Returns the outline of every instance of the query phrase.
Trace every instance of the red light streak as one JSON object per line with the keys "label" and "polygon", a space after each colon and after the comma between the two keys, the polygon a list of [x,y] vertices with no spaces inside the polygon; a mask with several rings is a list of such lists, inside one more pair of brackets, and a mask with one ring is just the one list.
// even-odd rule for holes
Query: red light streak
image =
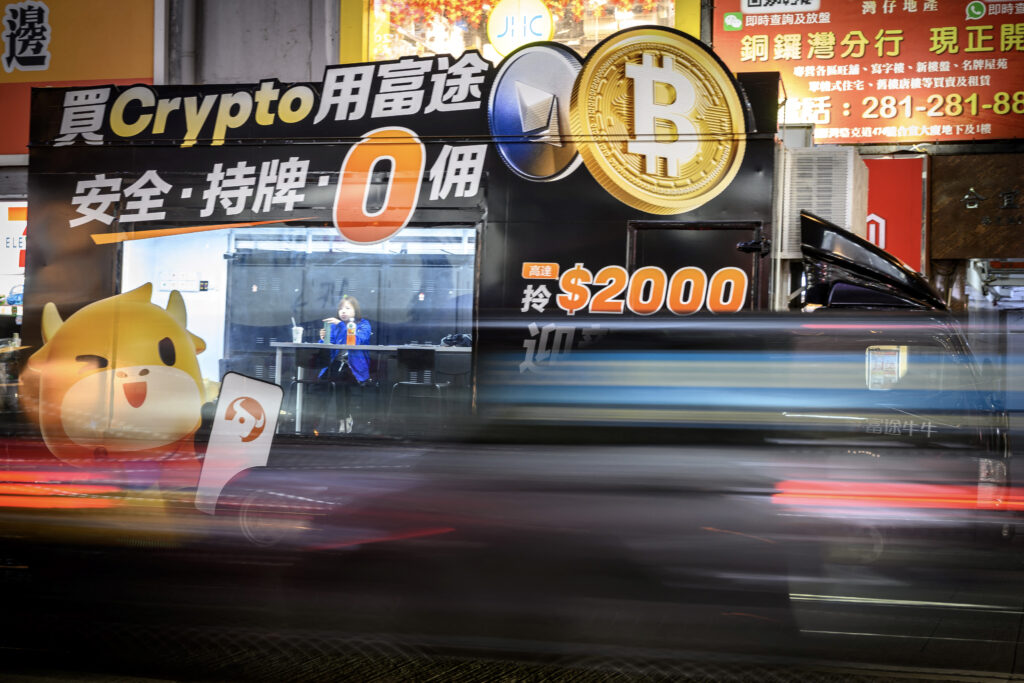
{"label": "red light streak", "polygon": [[13,471],[0,471],[0,508],[65,509],[100,509],[118,506],[122,501],[117,498],[104,497],[123,492],[120,486],[105,484],[73,483],[78,482],[100,480],[107,478],[103,473],[82,471],[41,471],[17,470]]}
{"label": "red light streak", "polygon": [[875,482],[793,481],[783,481],[776,484],[777,493],[772,496],[772,502],[781,505],[827,507],[948,509],[969,509],[1019,511],[1024,510],[1024,497],[1007,495],[1004,487],[994,487],[989,491],[968,485],[948,485]]}
{"label": "red light streak", "polygon": [[88,509],[111,508],[118,505],[118,501],[111,499],[83,497],[39,496],[6,496],[0,497],[0,507],[15,508],[58,509]]}
{"label": "red light streak", "polygon": [[58,495],[67,496],[82,496],[119,493],[121,489],[115,486],[84,484],[10,484],[0,483],[0,496],[11,495],[27,495],[50,496]]}
{"label": "red light streak", "polygon": [[106,479],[110,476],[98,472],[82,471],[41,471],[16,470],[12,471],[0,471],[0,482],[26,482],[35,483],[56,482],[89,481]]}

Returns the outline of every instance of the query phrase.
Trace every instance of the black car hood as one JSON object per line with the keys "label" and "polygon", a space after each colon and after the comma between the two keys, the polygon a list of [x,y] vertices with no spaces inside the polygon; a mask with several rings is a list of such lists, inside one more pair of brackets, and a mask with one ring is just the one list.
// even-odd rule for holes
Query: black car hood
{"label": "black car hood", "polygon": [[[829,269],[829,279],[834,291],[843,293],[844,297],[848,296],[849,287],[844,291],[843,284],[877,292],[889,298],[895,297],[902,300],[907,307],[947,310],[944,300],[926,280],[895,257],[854,234],[808,212],[801,212],[801,248],[807,262],[827,264],[836,268]],[[866,300],[860,304],[847,300],[843,305],[871,305],[871,301]]]}

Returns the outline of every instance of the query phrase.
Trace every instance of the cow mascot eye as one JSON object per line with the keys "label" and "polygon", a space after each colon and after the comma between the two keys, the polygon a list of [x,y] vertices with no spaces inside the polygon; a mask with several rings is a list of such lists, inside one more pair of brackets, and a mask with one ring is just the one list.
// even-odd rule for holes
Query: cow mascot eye
{"label": "cow mascot eye", "polygon": [[175,364],[176,358],[174,343],[169,337],[165,337],[158,342],[158,349],[160,358],[163,363],[168,366],[172,366]]}

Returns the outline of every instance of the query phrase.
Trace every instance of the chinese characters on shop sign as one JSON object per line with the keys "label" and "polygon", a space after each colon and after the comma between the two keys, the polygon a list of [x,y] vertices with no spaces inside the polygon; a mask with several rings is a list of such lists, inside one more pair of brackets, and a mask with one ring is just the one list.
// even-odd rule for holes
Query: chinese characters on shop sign
{"label": "chinese characters on shop sign", "polygon": [[[391,176],[413,187],[404,194],[388,190],[379,211],[363,205],[354,220],[361,222],[385,214],[391,223],[372,238],[378,240],[407,223],[420,200],[435,201],[478,196],[486,162],[487,144],[432,144],[430,161],[417,132],[396,124],[407,120],[417,127],[432,119],[480,109],[489,65],[471,50],[458,57],[405,58],[392,63],[345,65],[328,68],[318,91],[310,84],[283,85],[273,80],[227,92],[180,88],[169,91],[140,85],[123,88],[105,86],[65,91],[54,146],[82,145],[100,147],[114,143],[165,139],[179,147],[205,147],[210,151],[190,158],[189,169],[150,168],[133,177],[114,172],[96,173],[76,181],[70,202],[77,215],[69,219],[71,229],[98,223],[123,231],[137,230],[140,223],[197,219],[322,220],[323,193],[314,198],[307,195],[318,188],[366,197],[366,186],[374,183],[374,166],[383,159],[393,165]],[[304,140],[321,139],[335,143],[300,155],[272,157],[270,150],[252,146],[249,160],[219,161],[215,150],[237,149],[229,143],[260,137]],[[335,222],[340,229],[353,218],[335,211]],[[430,188],[420,198],[419,185]],[[165,208],[169,205],[177,210],[172,216]]]}
{"label": "chinese characters on shop sign", "polygon": [[[454,112],[481,108],[483,82],[490,66],[473,50],[452,61],[449,57],[405,58],[393,63],[328,67],[318,95],[310,85],[296,84],[284,89],[274,80],[261,81],[257,88],[193,96],[158,98],[153,89],[142,85],[126,89],[114,96],[112,87],[68,91],[65,98],[58,145],[71,145],[80,139],[87,144],[102,144],[105,123],[115,138],[129,139],[149,135],[164,135],[169,128],[184,127],[185,133],[181,147],[193,146],[203,137],[213,146],[223,145],[232,132],[244,126],[260,129],[301,124],[321,124],[325,136],[331,123]],[[275,129],[275,136],[288,135],[288,130]]]}
{"label": "chinese characters on shop sign", "polygon": [[43,2],[22,2],[7,4],[3,20],[3,33],[4,49],[1,61],[6,72],[11,73],[15,71],[45,71],[49,66],[51,56],[49,49],[52,30],[48,20],[48,8]]}
{"label": "chinese characters on shop sign", "polygon": [[[217,162],[205,177],[207,183],[202,191],[203,207],[197,215],[202,218],[213,216],[236,216],[247,210],[252,214],[274,216],[283,220],[305,201],[305,189],[309,180],[309,160],[293,156],[286,159],[275,159],[254,164],[241,162],[229,167]],[[154,170],[148,170],[122,190],[122,178],[97,174],[91,179],[79,181],[71,202],[78,216],[69,220],[69,227],[75,228],[95,220],[109,226],[116,220],[121,224],[166,220],[163,201],[175,192],[183,200],[191,199],[194,188],[189,184],[175,189]],[[430,199],[445,199],[449,196],[472,197],[478,194],[484,166],[486,145],[453,146],[445,145],[429,171]],[[338,173],[321,173],[316,176],[315,184],[323,188],[334,183]]]}
{"label": "chinese characters on shop sign", "polygon": [[719,3],[724,10],[715,35],[715,48],[733,71],[780,71],[786,95],[783,122],[815,124],[815,142],[855,143],[1024,138],[1024,88],[1018,76],[1024,66],[1024,2],[1002,3],[903,0],[879,2],[822,1],[819,11],[801,11],[795,3],[775,3],[756,14],[740,11],[739,2]]}
{"label": "chinese characters on shop sign", "polygon": [[1021,212],[1024,207],[1021,206],[1021,191],[1014,189],[1004,189],[990,197],[982,196],[972,185],[960,200],[963,208],[972,211],[981,209],[983,213],[978,220],[978,224],[988,226],[1024,226],[1024,216]]}

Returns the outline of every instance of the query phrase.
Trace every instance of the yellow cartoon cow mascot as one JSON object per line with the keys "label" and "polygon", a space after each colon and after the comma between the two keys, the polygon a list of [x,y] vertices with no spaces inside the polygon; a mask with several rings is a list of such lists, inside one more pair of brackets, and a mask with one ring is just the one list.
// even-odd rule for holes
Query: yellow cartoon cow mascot
{"label": "yellow cartoon cow mascot", "polygon": [[148,283],[137,289],[89,304],[63,321],[53,303],[44,306],[42,325],[43,346],[29,358],[21,378],[23,407],[28,415],[38,421],[44,442],[55,456],[70,464],[81,466],[102,466],[129,461],[159,462],[161,484],[192,487],[198,479],[200,467],[192,439],[200,424],[205,392],[196,354],[206,349],[204,341],[186,330],[186,310],[180,293],[172,290],[166,310],[150,302],[152,285]]}

